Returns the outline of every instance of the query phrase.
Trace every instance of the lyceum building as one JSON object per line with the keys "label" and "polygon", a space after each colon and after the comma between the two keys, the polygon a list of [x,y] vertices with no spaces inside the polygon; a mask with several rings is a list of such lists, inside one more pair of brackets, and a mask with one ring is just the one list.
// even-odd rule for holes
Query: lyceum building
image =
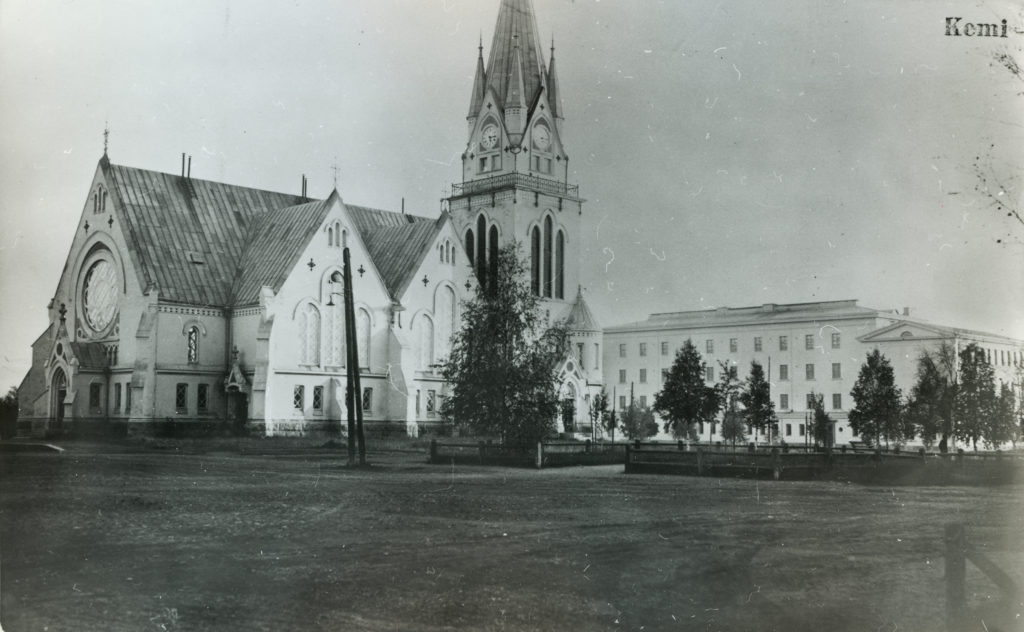
{"label": "lyceum building", "polygon": [[[896,384],[907,394],[915,383],[917,361],[923,351],[936,349],[945,341],[958,351],[971,342],[982,348],[994,369],[997,382],[1012,384],[1020,397],[1024,342],[1001,336],[932,324],[910,316],[909,310],[887,311],[861,307],[854,300],[785,304],[652,314],[644,321],[605,328],[605,383],[617,409],[627,408],[631,397],[638,406],[652,406],[679,349],[688,338],[702,355],[706,366],[706,383],[711,386],[719,379],[722,365],[736,366],[739,379],[744,381],[754,360],[763,365],[779,421],[779,439],[791,444],[810,441],[806,425],[813,395],[822,395],[826,412],[835,420],[834,439],[836,446],[858,440],[848,423],[848,412],[854,405],[850,394],[867,354],[877,347],[893,364]],[[721,441],[720,427],[713,423],[699,428],[702,441]]]}

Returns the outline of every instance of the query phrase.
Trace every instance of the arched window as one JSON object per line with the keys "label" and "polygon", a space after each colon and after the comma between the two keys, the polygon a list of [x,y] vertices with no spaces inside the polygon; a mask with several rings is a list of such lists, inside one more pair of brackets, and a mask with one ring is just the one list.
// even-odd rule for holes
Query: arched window
{"label": "arched window", "polygon": [[331,248],[335,245],[334,240],[334,231],[333,227],[329,227],[328,230],[328,244]]}
{"label": "arched window", "polygon": [[465,249],[469,258],[470,267],[474,265],[475,248],[474,241],[474,234],[472,229],[467,229],[465,236]]}
{"label": "arched window", "polygon": [[477,228],[476,233],[478,240],[477,246],[476,263],[478,281],[482,287],[486,287],[487,283],[487,260],[486,240],[487,232],[485,219],[483,215],[479,215],[477,222]]}
{"label": "arched window", "polygon": [[356,312],[356,332],[358,348],[358,363],[360,368],[369,368],[370,364],[371,323],[369,313],[363,308],[359,308]]}
{"label": "arched window", "polygon": [[543,261],[543,297],[551,298],[552,292],[552,221],[549,215],[544,221],[544,231],[543,240],[544,244]]}
{"label": "arched window", "polygon": [[321,323],[320,314],[316,307],[311,304],[306,304],[300,311],[298,315],[298,326],[300,349],[300,364],[315,365],[320,365],[320,327]]}
{"label": "arched window", "polygon": [[190,364],[194,364],[198,363],[198,356],[199,336],[200,332],[198,327],[194,326],[187,330],[187,362]]}
{"label": "arched window", "polygon": [[531,287],[532,291],[535,296],[540,296],[541,280],[541,232],[539,227],[535,226],[531,232]]}
{"label": "arched window", "polygon": [[555,298],[560,299],[564,299],[564,273],[565,239],[563,231],[559,230],[557,234],[555,253],[556,268],[555,275]]}
{"label": "arched window", "polygon": [[489,278],[493,288],[496,285],[498,276],[498,259],[499,239],[498,230],[496,225],[491,225],[489,233]]}
{"label": "arched window", "polygon": [[417,320],[417,343],[419,355],[418,362],[419,369],[424,371],[429,369],[434,360],[434,327],[430,318],[425,315],[420,315]]}
{"label": "arched window", "polygon": [[450,352],[451,339],[455,332],[455,309],[456,301],[454,292],[451,287],[445,286],[440,289],[437,299],[437,304],[435,308],[435,314],[437,318],[436,328],[437,342],[435,349],[437,358],[447,357]]}
{"label": "arched window", "polygon": [[[332,366],[346,366],[344,319],[344,302],[341,296],[332,295],[330,301],[335,305],[327,307],[327,325],[324,330],[326,338],[324,346],[327,358],[325,364]],[[342,273],[337,271],[331,274],[331,282],[327,291],[336,290],[340,291],[342,287]]]}

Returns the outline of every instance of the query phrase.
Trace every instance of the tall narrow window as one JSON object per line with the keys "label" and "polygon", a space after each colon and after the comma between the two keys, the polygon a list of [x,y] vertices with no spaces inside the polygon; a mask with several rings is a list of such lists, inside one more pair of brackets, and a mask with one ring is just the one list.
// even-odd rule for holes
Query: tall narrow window
{"label": "tall narrow window", "polygon": [[304,385],[295,385],[293,391],[293,408],[300,411],[304,409]]}
{"label": "tall narrow window", "polygon": [[422,315],[417,318],[419,361],[419,369],[425,371],[429,369],[434,359],[434,329],[432,321],[426,315]]}
{"label": "tall narrow window", "polygon": [[535,226],[531,232],[531,288],[534,295],[540,296],[541,284],[541,270],[542,266],[541,257],[541,233],[540,228]]}
{"label": "tall narrow window", "polygon": [[565,238],[563,232],[559,231],[557,235],[555,256],[556,264],[555,293],[555,298],[560,299],[564,299],[564,280]]}
{"label": "tall narrow window", "polygon": [[358,362],[360,368],[369,368],[370,364],[371,323],[369,314],[364,308],[359,308],[356,312],[356,330],[358,346]]}
{"label": "tall narrow window", "polygon": [[436,407],[436,390],[427,390],[426,409],[427,414],[434,414]]}
{"label": "tall narrow window", "polygon": [[307,304],[299,310],[298,325],[300,340],[300,363],[308,365],[320,365],[320,334],[321,328],[320,313],[314,305]]}
{"label": "tall narrow window", "polygon": [[544,221],[543,250],[544,248],[543,259],[543,296],[547,298],[552,298],[552,250],[553,246],[552,225],[552,221],[550,217],[546,217]]}
{"label": "tall narrow window", "polygon": [[368,412],[372,410],[373,400],[373,388],[368,387],[363,389],[362,400],[362,407],[365,412]]}
{"label": "tall narrow window", "polygon": [[209,384],[199,384],[197,387],[197,408],[198,412],[203,413],[208,412],[209,406]]}
{"label": "tall narrow window", "polygon": [[839,349],[841,346],[841,333],[831,333],[831,347],[834,349]]}
{"label": "tall narrow window", "polygon": [[194,364],[198,363],[198,354],[199,332],[198,327],[192,326],[187,333],[187,362],[190,364]]}
{"label": "tall narrow window", "polygon": [[487,235],[485,218],[481,214],[477,221],[477,226],[476,235],[478,239],[476,263],[478,281],[483,288],[487,288],[487,260],[486,262],[487,248],[486,239]]}
{"label": "tall narrow window", "polygon": [[757,352],[761,352],[762,350],[762,338],[760,337],[755,337],[754,340],[754,351]]}
{"label": "tall narrow window", "polygon": [[323,413],[323,386],[318,385],[313,387],[313,391],[312,406],[314,412]]}
{"label": "tall narrow window", "polygon": [[496,287],[498,272],[498,261],[499,239],[497,225],[492,225],[490,228],[488,241],[489,241],[489,281],[492,287]]}
{"label": "tall narrow window", "polygon": [[[345,366],[344,304],[339,299],[334,306],[328,308],[327,318],[329,322],[325,328],[326,341],[325,346],[327,357],[326,364],[332,366]],[[340,283],[334,286],[340,289]],[[335,272],[338,276],[340,281],[340,273]]]}
{"label": "tall narrow window", "polygon": [[125,403],[124,410],[125,414],[130,415],[132,411],[131,406],[132,399],[131,397],[132,391],[130,382],[125,384]]}
{"label": "tall narrow window", "polygon": [[113,412],[120,412],[122,395],[121,397],[122,390],[122,386],[119,382],[114,385],[114,399]]}
{"label": "tall narrow window", "polygon": [[465,236],[465,250],[468,256],[470,266],[474,266],[475,256],[475,243],[473,229],[467,229]]}
{"label": "tall narrow window", "polygon": [[788,351],[788,337],[784,335],[779,337],[779,351]]}
{"label": "tall narrow window", "polygon": [[187,413],[188,387],[187,383],[179,383],[176,385],[175,398],[175,410],[179,413]]}
{"label": "tall narrow window", "polygon": [[450,354],[451,339],[455,332],[455,309],[456,301],[454,292],[451,287],[445,286],[440,291],[438,296],[436,313],[436,344],[434,352],[435,358],[445,358]]}
{"label": "tall narrow window", "polygon": [[815,347],[814,335],[805,335],[805,350],[813,350]]}

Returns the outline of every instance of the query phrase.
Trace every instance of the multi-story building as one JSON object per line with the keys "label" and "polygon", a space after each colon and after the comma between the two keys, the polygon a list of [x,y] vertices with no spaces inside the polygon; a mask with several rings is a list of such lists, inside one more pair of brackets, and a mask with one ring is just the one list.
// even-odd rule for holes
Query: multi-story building
{"label": "multi-story building", "polygon": [[[711,386],[719,377],[723,365],[736,366],[741,381],[749,374],[752,360],[763,365],[779,420],[779,438],[791,444],[811,441],[807,427],[812,395],[823,395],[825,409],[835,421],[834,438],[837,445],[858,439],[848,424],[848,412],[854,405],[850,393],[868,353],[877,348],[891,361],[897,385],[907,394],[915,383],[917,361],[923,351],[934,350],[947,341],[957,350],[972,342],[983,348],[998,381],[1013,385],[1020,396],[1024,356],[1024,341],[991,334],[932,324],[912,317],[906,308],[902,312],[871,309],[859,306],[854,300],[790,304],[766,304],[762,306],[653,314],[643,321],[605,328],[604,376],[615,409],[624,409],[631,399],[640,406],[652,406],[678,350],[688,338],[702,354],[706,367],[706,382]],[[720,428],[715,424],[700,428],[702,441],[721,441]]]}

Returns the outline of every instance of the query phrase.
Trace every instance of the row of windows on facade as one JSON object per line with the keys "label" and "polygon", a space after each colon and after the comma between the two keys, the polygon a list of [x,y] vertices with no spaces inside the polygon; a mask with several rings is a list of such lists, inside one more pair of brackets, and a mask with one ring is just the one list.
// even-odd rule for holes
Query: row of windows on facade
{"label": "row of windows on facade", "polygon": [[[805,350],[813,350],[817,348],[817,336],[809,334],[804,337]],[[831,349],[841,349],[841,333],[835,332],[830,335]],[[779,351],[789,351],[789,338],[786,334],[778,337]],[[753,337],[753,352],[763,352],[763,337]],[[728,344],[730,353],[739,353],[739,338],[730,338]],[[705,344],[705,352],[709,354],[715,353],[715,339],[706,339]],[[668,356],[670,352],[669,342],[663,340],[660,344],[660,352],[662,356]],[[638,355],[644,358],[648,353],[648,346],[646,342],[639,342]],[[627,358],[627,344],[621,343],[619,347],[619,357]]]}
{"label": "row of windows on facade", "polygon": [[[324,395],[324,387],[320,385],[312,387],[312,393],[311,410],[315,413],[323,413],[325,404]],[[293,389],[293,409],[300,411],[306,411],[306,390],[304,385],[295,385]],[[372,411],[373,401],[373,387],[365,387],[362,393],[362,408],[364,412]]]}
{"label": "row of windows on facade", "polygon": [[[805,365],[805,380],[816,380],[816,375],[815,364],[810,363]],[[842,379],[842,363],[832,363],[831,368],[832,379],[837,380]],[[780,381],[788,381],[790,378],[788,364],[780,364],[778,367]],[[705,378],[707,382],[715,382],[715,366],[705,366]],[[638,378],[639,383],[647,383],[647,369],[639,369]],[[619,383],[624,385],[627,381],[627,373],[626,369],[619,369]],[[670,369],[662,369],[661,372],[662,383],[666,382],[669,374]]]}
{"label": "row of windows on facade", "polygon": [[[779,394],[779,409],[782,411],[791,411],[789,398],[789,394]],[[831,410],[842,410],[842,394],[834,393],[831,397]],[[806,394],[806,410],[813,410],[816,395],[812,393]],[[638,403],[640,408],[646,408],[648,404],[648,398],[645,394],[638,396]],[[625,410],[627,406],[627,396],[619,395],[619,408]]]}
{"label": "row of windows on facade", "polygon": [[[531,250],[530,259],[531,289],[534,295],[544,298],[565,299],[565,260],[566,240],[565,233],[560,229],[555,230],[551,216],[546,216],[541,225],[533,228],[530,235]],[[493,278],[497,273],[497,256],[499,245],[499,237],[497,225],[493,223],[488,229],[484,215],[479,215],[475,227],[468,228],[465,235],[465,248],[478,280],[486,288],[488,284],[487,278]]]}
{"label": "row of windows on facade", "polygon": [[986,361],[993,366],[1008,366],[1021,367],[1024,363],[1024,353],[1015,351],[984,349],[986,356]]}
{"label": "row of windows on facade", "polygon": [[[577,360],[581,370],[585,370],[587,368],[587,364],[585,361],[585,343],[577,343]],[[594,355],[594,363],[591,368],[595,370],[600,369],[600,343],[593,343]]]}
{"label": "row of windows on facade", "polygon": [[[112,413],[131,413],[131,392],[130,383],[113,383],[113,404],[110,411]],[[96,413],[102,413],[102,401],[103,383],[95,382],[90,384],[89,397],[89,407],[91,412]],[[122,392],[124,396],[122,400]]]}

